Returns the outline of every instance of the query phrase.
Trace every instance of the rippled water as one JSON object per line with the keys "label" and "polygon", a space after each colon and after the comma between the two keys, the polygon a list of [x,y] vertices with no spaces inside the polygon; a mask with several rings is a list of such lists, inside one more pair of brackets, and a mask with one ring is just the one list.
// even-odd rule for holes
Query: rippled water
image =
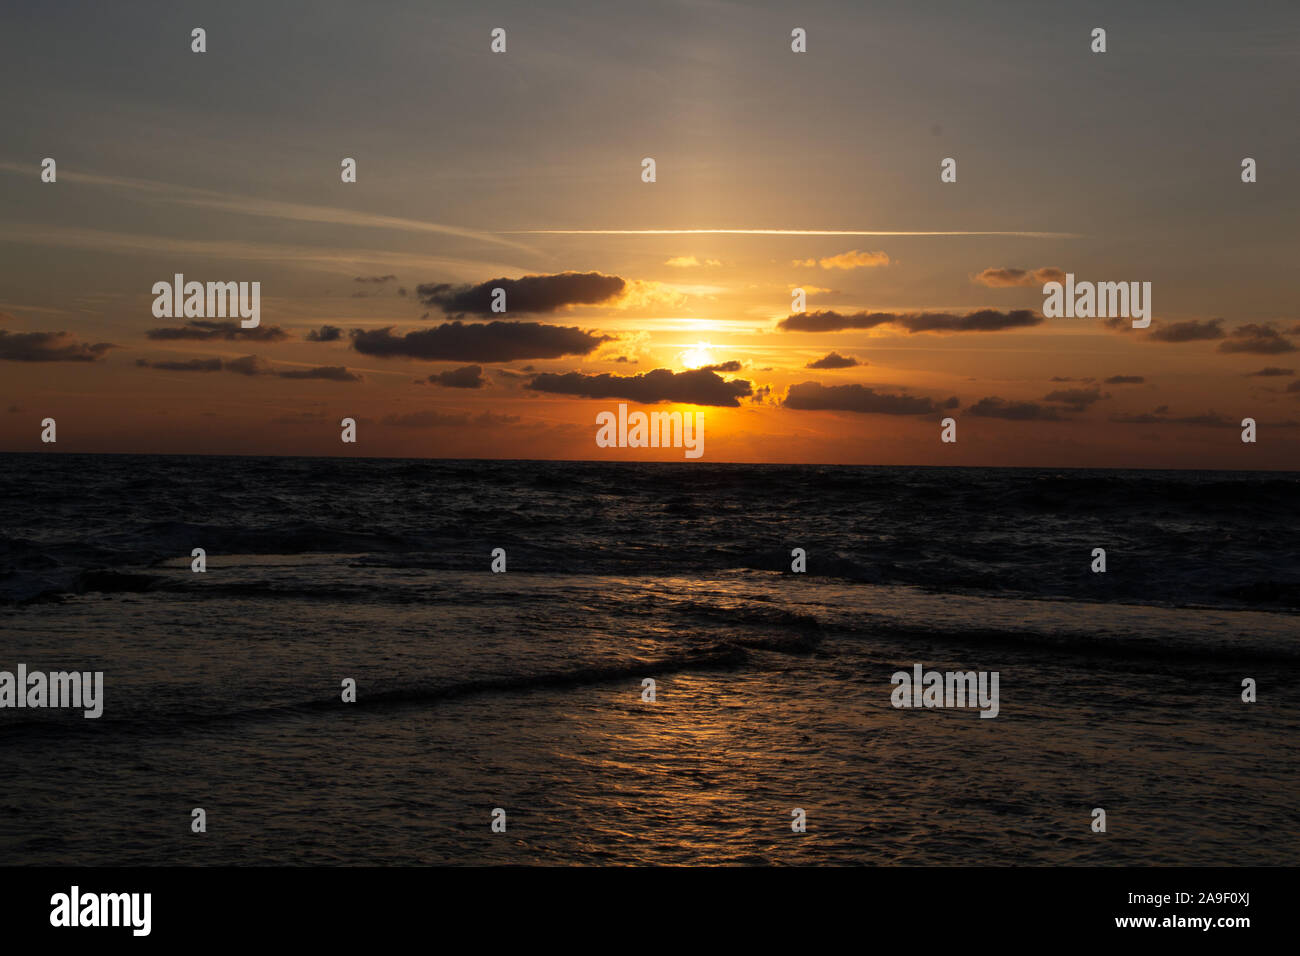
{"label": "rippled water", "polygon": [[[106,714],[96,721],[63,711],[0,711],[0,863],[1291,863],[1297,848],[1296,745],[1300,636],[1297,626],[1296,476],[1125,472],[80,456],[0,456],[0,668],[105,670]],[[942,670],[998,670],[1001,714],[989,721],[973,710],[894,710],[890,675],[915,663]],[[791,548],[808,550],[808,574],[788,573]],[[190,808],[207,809],[209,833],[190,834]],[[1087,570],[1095,546],[1108,549],[1107,575]],[[1259,703],[1240,702],[1241,678],[1259,681]],[[341,678],[357,679],[359,703],[339,701]],[[1109,833],[1090,832],[1092,807],[1107,809]],[[494,547],[507,549],[508,573],[488,572]],[[207,549],[208,572],[190,572],[191,548]],[[489,832],[492,808],[507,809],[507,833]],[[808,833],[790,832],[794,807],[807,810]],[[641,702],[642,678],[657,680],[657,703]]]}

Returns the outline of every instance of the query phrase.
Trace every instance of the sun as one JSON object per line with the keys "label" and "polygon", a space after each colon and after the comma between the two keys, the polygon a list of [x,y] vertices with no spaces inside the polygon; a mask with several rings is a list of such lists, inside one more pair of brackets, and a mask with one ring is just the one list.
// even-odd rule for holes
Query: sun
{"label": "sun", "polygon": [[694,346],[682,352],[680,357],[683,368],[690,369],[716,364],[716,360],[711,350],[712,346],[707,342],[697,342]]}

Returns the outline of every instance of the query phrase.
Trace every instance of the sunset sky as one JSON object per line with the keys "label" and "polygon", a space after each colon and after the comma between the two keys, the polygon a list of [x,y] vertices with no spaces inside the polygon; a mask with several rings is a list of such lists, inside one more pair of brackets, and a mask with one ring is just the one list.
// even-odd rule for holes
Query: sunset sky
{"label": "sunset sky", "polygon": [[[681,451],[597,449],[595,415],[620,404],[704,412],[707,461],[1300,469],[1300,134],[1300,8],[1295,4],[1000,4],[649,3],[608,5],[599,16],[570,4],[342,3],[19,3],[0,11],[4,135],[0,156],[0,451],[129,452],[682,460]],[[1068,271],[1080,280],[1151,282],[1154,320],[1146,331],[1094,319],[1042,319],[1042,279]],[[261,326],[248,332],[153,316],[154,283],[185,280],[261,282]],[[490,287],[509,289],[505,316],[486,309]],[[339,442],[342,417],[359,421],[357,445]],[[957,419],[958,443],[941,444],[939,419]],[[42,418],[58,420],[58,445],[40,443]],[[1259,422],[1258,444],[1241,443],[1241,418]],[[807,290],[807,315],[791,315],[792,289]],[[1108,52],[1090,53],[1090,31],[1106,28]],[[489,52],[492,28],[507,30],[507,53]],[[792,28],[807,30],[808,53],[790,52]],[[207,29],[207,53],[190,52],[192,28]],[[340,182],[342,158],[357,159],[357,183]],[[1241,182],[1242,158],[1257,160],[1258,183]],[[957,182],[939,181],[944,157],[957,160]],[[57,160],[57,183],[41,182],[43,158]],[[642,158],[656,159],[657,182],[642,182]]]}

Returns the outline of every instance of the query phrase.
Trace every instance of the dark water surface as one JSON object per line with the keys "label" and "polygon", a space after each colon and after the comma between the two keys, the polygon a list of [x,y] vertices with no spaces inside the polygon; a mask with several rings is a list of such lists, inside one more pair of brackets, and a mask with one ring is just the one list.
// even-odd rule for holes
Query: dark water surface
{"label": "dark water surface", "polygon": [[[105,713],[0,709],[0,863],[1024,863],[1291,864],[1300,807],[1296,784],[1300,656],[1300,474],[145,456],[0,455],[0,670],[104,670]],[[890,675],[913,666],[1000,672],[1000,714],[992,721],[961,709],[894,710]],[[207,810],[208,833],[190,833],[191,808]],[[1092,808],[1106,808],[1109,833],[1090,832]],[[790,809],[807,810],[808,833],[790,832]],[[342,678],[357,680],[359,703],[340,702]],[[507,809],[507,833],[489,832],[492,808]],[[508,573],[489,573],[492,549],[506,549]],[[1259,682],[1258,703],[1240,701],[1242,678]],[[807,550],[807,573],[789,573],[794,547]],[[194,547],[207,550],[207,573],[190,572]],[[657,680],[657,703],[641,702],[643,678]],[[1107,573],[1090,572],[1095,547],[1107,550]]]}

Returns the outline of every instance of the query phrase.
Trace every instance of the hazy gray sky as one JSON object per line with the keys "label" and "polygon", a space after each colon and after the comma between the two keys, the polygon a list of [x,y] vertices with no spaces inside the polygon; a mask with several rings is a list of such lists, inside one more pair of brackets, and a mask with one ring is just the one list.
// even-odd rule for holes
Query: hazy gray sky
{"label": "hazy gray sky", "polygon": [[[779,406],[810,361],[836,348],[864,361],[833,381],[947,397],[1041,401],[1047,379],[1135,374],[1171,391],[1089,408],[1095,434],[1070,454],[1102,461],[1111,436],[1142,461],[1132,428],[1097,432],[1110,418],[1249,413],[1280,423],[1300,417],[1299,395],[1249,372],[1298,364],[1285,353],[1222,352],[1216,339],[1179,345],[1139,344],[1093,326],[945,336],[868,333],[810,336],[776,331],[795,286],[810,287],[810,309],[911,311],[1042,308],[1038,288],[991,288],[971,278],[988,268],[1060,268],[1088,279],[1152,281],[1157,325],[1222,319],[1222,330],[1261,324],[1284,336],[1300,323],[1296,286],[1300,88],[1300,5],[1289,3],[464,3],[259,3],[6,3],[0,15],[4,140],[0,145],[0,331],[45,330],[118,346],[92,363],[0,361],[0,401],[25,408],[34,392],[67,407],[106,390],[130,396],[130,408],[180,402],[222,420],[251,388],[269,390],[250,405],[327,409],[348,388],[372,407],[499,411],[570,457],[578,439],[546,438],[545,426],[587,430],[588,404],[511,391],[513,378],[454,394],[411,381],[455,368],[359,356],[345,335],[331,345],[302,343],[311,327],[422,329],[445,318],[417,301],[416,285],[575,271],[623,276],[638,292],[614,307],[573,307],[546,321],[610,334],[608,348],[537,367],[625,374],[690,367],[682,352],[742,362],[744,379],[772,389],[771,407],[748,408],[735,434],[784,436],[794,456],[850,457],[861,449],[859,429],[889,428],[908,455],[929,448],[931,425]],[[168,343],[149,339],[151,285],[179,271],[200,279],[260,279],[264,321],[289,333],[281,343],[186,343],[279,362],[361,369],[362,384],[170,376],[135,361],[176,361]],[[703,228],[1071,234],[937,237],[540,235],[533,231]],[[888,265],[843,270],[795,264],[855,252],[884,252]],[[30,422],[9,416],[0,427],[4,447],[28,447]],[[358,183],[340,183],[340,158],[358,159]],[[41,184],[39,162],[57,158],[59,183]],[[491,28],[507,29],[507,54],[488,51]],[[958,182],[939,183],[941,158],[957,159]],[[808,53],[790,53],[791,28],[807,29]],[[1240,183],[1240,160],[1258,161],[1259,183]],[[1106,28],[1108,52],[1090,53],[1089,32]],[[207,30],[207,53],[190,52],[191,28]],[[655,157],[657,182],[640,182],[640,160]],[[395,281],[361,289],[355,278],[393,274]],[[755,436],[732,456],[762,455]],[[1018,442],[1006,433],[991,462]]]}

